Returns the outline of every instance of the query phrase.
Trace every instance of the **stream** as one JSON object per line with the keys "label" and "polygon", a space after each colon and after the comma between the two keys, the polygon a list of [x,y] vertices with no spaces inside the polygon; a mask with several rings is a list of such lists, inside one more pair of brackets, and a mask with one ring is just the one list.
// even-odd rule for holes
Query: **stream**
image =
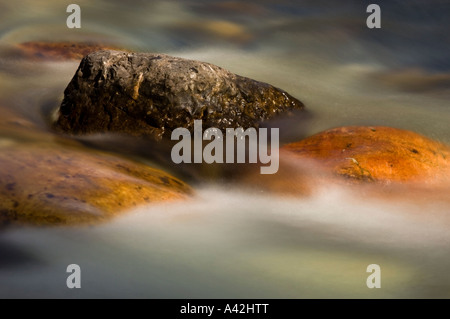
{"label": "stream", "polygon": [[[448,205],[432,202],[417,204],[360,197],[331,185],[308,197],[286,197],[281,194],[247,192],[237,184],[222,184],[220,180],[190,183],[196,194],[185,202],[153,204],[134,209],[107,223],[93,226],[43,228],[35,227],[8,228],[0,230],[0,298],[118,298],[450,298],[450,241]],[[308,109],[305,118],[280,122],[281,143],[296,141],[329,128],[351,125],[382,125],[411,130],[450,145],[450,34],[450,3],[446,1],[379,1],[382,12],[382,29],[367,29],[366,24],[368,1],[346,0],[338,3],[330,1],[222,1],[78,1],[82,14],[82,29],[67,29],[66,3],[55,0],[0,2],[0,104],[7,110],[12,110],[34,125],[41,134],[26,137],[16,132],[0,131],[0,145],[11,140],[18,143],[44,139],[50,143],[60,143],[48,125],[51,113],[61,102],[64,90],[76,71],[79,61],[36,61],[19,58],[9,53],[12,45],[29,41],[94,41],[110,43],[137,51],[155,52],[213,63],[234,72],[281,88],[304,103]],[[86,140],[81,149],[99,148],[151,163],[155,161],[148,153],[134,151],[145,146],[100,135]],[[366,267],[377,263],[382,269],[381,289],[368,289]],[[79,264],[82,272],[81,289],[67,289],[68,264]],[[171,172],[171,166],[158,161],[158,166]]]}

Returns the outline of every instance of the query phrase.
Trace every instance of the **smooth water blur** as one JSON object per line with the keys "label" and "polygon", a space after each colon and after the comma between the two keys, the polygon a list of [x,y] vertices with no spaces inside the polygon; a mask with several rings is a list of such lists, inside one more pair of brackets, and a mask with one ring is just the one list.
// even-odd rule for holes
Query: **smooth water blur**
{"label": "smooth water blur", "polygon": [[[211,184],[188,203],[144,207],[109,224],[91,228],[47,229],[11,229],[0,234],[0,297],[248,297],[449,297],[450,284],[446,271],[449,265],[446,208],[433,203],[421,208],[405,204],[390,204],[362,198],[333,189],[327,189],[313,198],[289,199],[266,194],[260,196]],[[0,2],[0,104],[18,113],[48,135],[31,137],[52,139],[46,120],[50,112],[61,100],[63,91],[76,70],[78,62],[31,62],[5,54],[16,43],[36,40],[59,41],[94,41],[113,44],[141,51],[158,52],[210,62],[235,72],[282,88],[305,103],[308,110],[307,118],[284,122],[280,129],[285,140],[296,140],[331,127],[347,125],[381,125],[409,129],[450,144],[450,70],[449,1],[379,1],[382,11],[382,29],[370,30],[365,26],[367,1],[244,1],[116,1],[76,2],[82,7],[82,29],[76,30],[66,29],[67,1],[35,1]],[[65,288],[66,266],[77,262],[82,268],[82,289],[75,291]],[[382,267],[382,290],[366,288],[366,266],[374,262]]]}
{"label": "smooth water blur", "polygon": [[[12,230],[0,236],[0,248],[6,258],[0,262],[0,297],[133,297],[166,298],[266,298],[415,297],[449,297],[450,280],[446,274],[450,261],[448,257],[448,246],[450,242],[449,220],[445,208],[430,204],[423,207],[411,207],[405,204],[391,205],[365,199],[357,199],[337,189],[329,189],[323,194],[303,200],[272,197],[266,195],[250,196],[237,190],[210,187],[199,191],[197,197],[190,202],[141,208],[109,224],[92,228],[28,229]],[[74,262],[82,266],[82,289],[70,290],[65,287],[65,268]],[[370,289],[366,288],[367,266],[374,263],[382,266],[382,289]]]}

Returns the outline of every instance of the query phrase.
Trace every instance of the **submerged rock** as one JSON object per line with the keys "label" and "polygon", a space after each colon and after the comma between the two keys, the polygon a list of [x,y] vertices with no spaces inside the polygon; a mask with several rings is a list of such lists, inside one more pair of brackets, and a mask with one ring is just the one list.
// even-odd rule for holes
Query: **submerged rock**
{"label": "submerged rock", "polygon": [[322,132],[298,142],[284,146],[282,150],[290,152],[288,156],[293,156],[298,159],[313,160],[324,169],[337,175],[357,181],[380,182],[419,182],[430,183],[446,181],[450,176],[450,148],[443,144],[432,140],[413,132],[404,130],[386,127],[342,127]]}
{"label": "submerged rock", "polygon": [[75,75],[65,90],[64,99],[58,111],[54,127],[61,131],[74,134],[84,134],[109,131],[125,133],[136,136],[150,136],[160,138],[178,127],[184,127],[193,130],[193,121],[202,118],[204,127],[214,127],[222,129],[232,127],[257,127],[259,122],[290,110],[300,110],[304,107],[302,103],[285,92],[270,85],[237,75],[212,64],[169,56],[161,54],[133,53],[114,51],[98,51],[87,56],[83,59]]}
{"label": "submerged rock", "polygon": [[89,224],[106,220],[123,211],[142,204],[182,199],[186,199],[192,191],[186,184],[164,172],[144,165],[98,152],[88,152],[66,147],[57,148],[53,145],[17,144],[11,142],[0,146],[0,224],[32,224],[36,225]]}
{"label": "submerged rock", "polygon": [[85,56],[93,52],[105,49],[113,49],[113,46],[98,43],[82,42],[56,42],[34,41],[17,44],[17,48],[19,56],[35,60],[80,60]]}
{"label": "submerged rock", "polygon": [[450,186],[450,147],[410,131],[385,127],[342,127],[322,132],[295,143],[289,144],[282,147],[279,154],[280,158],[278,173],[271,175],[260,175],[257,167],[248,165],[236,179],[237,186],[244,186],[248,189],[258,192],[266,192],[284,196],[307,197],[324,194],[333,194],[329,196],[349,195],[359,199],[369,199],[397,204],[402,203],[426,206],[441,205],[449,206],[450,200],[448,193]]}

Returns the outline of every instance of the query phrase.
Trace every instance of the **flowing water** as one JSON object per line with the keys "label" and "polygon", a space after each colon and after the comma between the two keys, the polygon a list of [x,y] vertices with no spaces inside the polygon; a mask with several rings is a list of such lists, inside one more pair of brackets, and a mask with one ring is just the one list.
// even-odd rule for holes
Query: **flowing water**
{"label": "flowing water", "polygon": [[[187,202],[141,207],[103,225],[88,227],[7,229],[0,232],[0,297],[112,297],[193,298],[414,297],[450,297],[450,280],[446,272],[450,264],[448,206],[429,201],[420,205],[363,198],[331,186],[310,197],[288,198],[278,195],[249,193],[235,185],[229,187],[213,181],[206,184],[193,184],[197,194]],[[66,28],[66,3],[51,0],[0,2],[0,100],[3,106],[19,113],[44,133],[33,139],[54,139],[47,122],[50,112],[61,100],[63,92],[78,66],[78,62],[48,62],[19,59],[7,52],[16,43],[36,40],[59,41],[94,41],[110,43],[140,51],[159,52],[213,63],[235,72],[282,88],[305,103],[308,109],[308,118],[285,122],[281,130],[283,141],[293,141],[329,128],[347,125],[380,125],[408,129],[450,144],[450,67],[449,2],[441,0],[426,1],[379,1],[382,11],[382,29],[366,28],[366,1],[273,1],[126,1],[77,1],[82,9],[82,29]],[[66,286],[66,266],[75,263],[82,268],[82,288],[70,290]],[[382,289],[368,289],[366,266],[379,263],[382,270]],[[0,143],[21,140],[12,133],[3,132]],[[118,140],[113,150],[119,153],[123,146]],[[99,137],[95,145],[102,146],[103,137]]]}

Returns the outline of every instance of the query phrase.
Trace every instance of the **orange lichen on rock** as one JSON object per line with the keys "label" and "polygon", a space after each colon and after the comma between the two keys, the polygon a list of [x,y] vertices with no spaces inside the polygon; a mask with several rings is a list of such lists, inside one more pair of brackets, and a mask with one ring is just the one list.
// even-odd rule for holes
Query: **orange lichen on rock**
{"label": "orange lichen on rock", "polygon": [[421,182],[428,183],[441,182],[448,179],[450,175],[450,147],[410,131],[386,127],[342,127],[325,131],[312,136],[301,141],[284,146],[283,150],[290,156],[300,159],[314,160],[324,169],[329,171],[336,175],[348,178],[354,181],[382,182],[386,183],[397,182]]}

